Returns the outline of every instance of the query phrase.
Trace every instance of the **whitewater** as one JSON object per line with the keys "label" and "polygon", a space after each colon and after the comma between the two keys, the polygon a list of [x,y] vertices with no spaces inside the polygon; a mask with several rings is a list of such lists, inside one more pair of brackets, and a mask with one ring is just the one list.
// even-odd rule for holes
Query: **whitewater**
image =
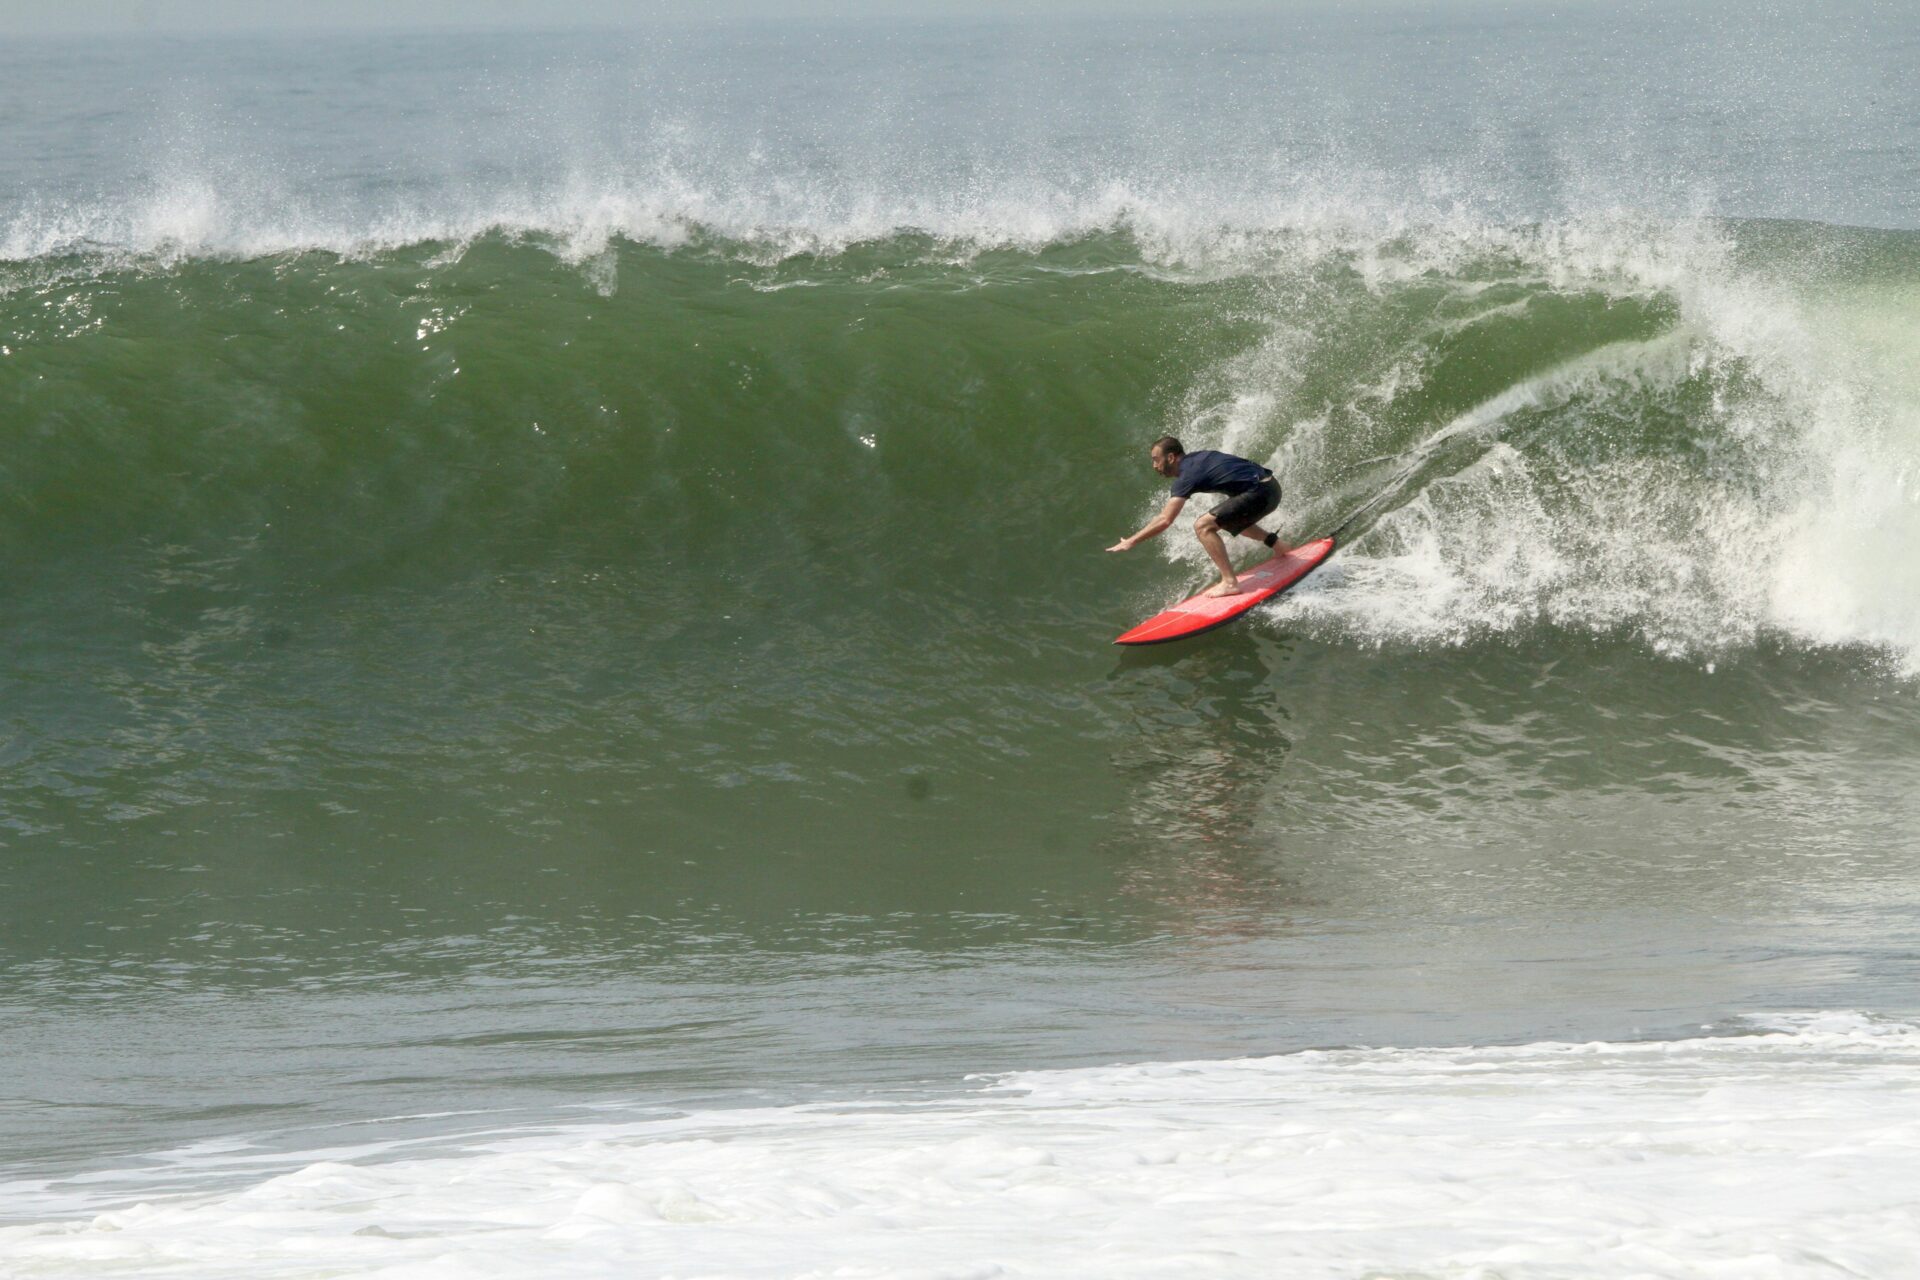
{"label": "whitewater", "polygon": [[[761,1107],[626,1120],[612,1106],[543,1132],[476,1129],[451,1153],[422,1158],[377,1143],[312,1153],[313,1163],[223,1193],[174,1197],[88,1215],[82,1207],[102,1191],[85,1183],[25,1189],[55,1225],[0,1228],[0,1244],[18,1276],[195,1274],[211,1276],[790,1276],[1240,1275],[1445,1277],[1723,1274],[1762,1277],[1906,1274],[1919,1244],[1906,1182],[1920,1148],[1916,1028],[1848,1013],[1772,1018],[1702,1039],[1447,1049],[1306,1051],[1292,1056],[1015,1073],[940,1100]],[[243,1143],[164,1154],[170,1175],[234,1180],[249,1163]]]}

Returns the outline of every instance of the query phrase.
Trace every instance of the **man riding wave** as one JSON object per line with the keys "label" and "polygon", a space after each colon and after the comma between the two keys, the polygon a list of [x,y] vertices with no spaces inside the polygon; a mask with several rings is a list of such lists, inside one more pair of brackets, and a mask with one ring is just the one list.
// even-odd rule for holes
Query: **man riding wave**
{"label": "man riding wave", "polygon": [[1270,470],[1241,457],[1216,450],[1200,450],[1188,455],[1178,439],[1165,435],[1150,446],[1151,464],[1158,473],[1172,479],[1171,496],[1159,514],[1139,531],[1106,549],[1110,552],[1123,552],[1169,529],[1193,492],[1224,493],[1226,499],[1195,521],[1194,533],[1220,573],[1220,581],[1203,594],[1211,596],[1231,596],[1242,592],[1221,534],[1244,536],[1270,547],[1276,557],[1291,550],[1257,523],[1278,508],[1282,489]]}

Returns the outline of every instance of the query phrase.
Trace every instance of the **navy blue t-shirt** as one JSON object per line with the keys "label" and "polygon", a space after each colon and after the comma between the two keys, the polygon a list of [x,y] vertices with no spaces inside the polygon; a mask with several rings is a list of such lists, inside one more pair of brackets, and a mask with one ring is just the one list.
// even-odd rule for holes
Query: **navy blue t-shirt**
{"label": "navy blue t-shirt", "polygon": [[1171,497],[1186,498],[1197,492],[1221,493],[1229,496],[1257,488],[1271,475],[1267,469],[1243,458],[1216,450],[1199,450],[1183,455],[1178,475],[1172,480]]}

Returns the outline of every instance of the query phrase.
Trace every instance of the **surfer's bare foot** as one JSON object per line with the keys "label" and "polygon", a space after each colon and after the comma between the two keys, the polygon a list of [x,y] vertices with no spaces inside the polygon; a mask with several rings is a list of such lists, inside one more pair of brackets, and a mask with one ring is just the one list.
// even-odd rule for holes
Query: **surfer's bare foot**
{"label": "surfer's bare foot", "polygon": [[1210,597],[1222,597],[1231,596],[1243,593],[1245,589],[1236,581],[1232,582],[1222,581],[1206,591],[1205,594]]}
{"label": "surfer's bare foot", "polygon": [[1278,559],[1290,553],[1292,548],[1283,543],[1276,543],[1268,559]]}

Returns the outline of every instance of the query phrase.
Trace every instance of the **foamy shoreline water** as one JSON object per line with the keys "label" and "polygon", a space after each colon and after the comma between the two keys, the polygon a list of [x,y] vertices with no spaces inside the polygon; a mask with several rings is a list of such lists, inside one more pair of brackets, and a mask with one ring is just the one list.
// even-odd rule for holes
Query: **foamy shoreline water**
{"label": "foamy shoreline water", "polygon": [[324,1160],[232,1193],[152,1201],[112,1212],[0,1230],[0,1257],[9,1275],[194,1276],[1166,1276],[1412,1277],[1583,1276],[1899,1277],[1920,1252],[1911,1188],[1920,1172],[1920,1026],[1865,1015],[1836,1013],[1759,1019],[1771,1031],[1668,1042],[1316,1051],[1280,1057],[1016,1073],[975,1092],[924,1105],[835,1105],[731,1110],[482,1141],[458,1156],[357,1163]]}

